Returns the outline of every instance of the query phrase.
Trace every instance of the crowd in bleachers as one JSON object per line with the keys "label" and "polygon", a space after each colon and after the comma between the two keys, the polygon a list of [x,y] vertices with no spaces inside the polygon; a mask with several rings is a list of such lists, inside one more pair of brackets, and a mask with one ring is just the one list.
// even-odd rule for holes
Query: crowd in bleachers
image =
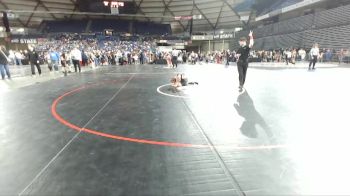
{"label": "crowd in bleachers", "polygon": [[[39,54],[41,63],[51,64],[57,61],[56,54],[59,54],[59,58],[62,53],[65,53],[67,61],[71,60],[70,54],[73,49],[76,48],[80,50],[82,55],[81,60],[81,65],[93,65],[91,66],[105,65],[128,64],[147,63],[152,61],[152,57],[156,51],[154,43],[147,41],[125,41],[111,40],[99,41],[96,39],[79,39],[68,36],[62,36],[57,39],[52,39],[35,45],[34,50]],[[10,57],[13,63],[20,65],[29,63],[28,58],[28,53],[27,49],[22,51],[10,51]]]}
{"label": "crowd in bleachers", "polygon": [[[203,58],[197,54],[179,50],[167,51],[162,51],[157,47],[156,40],[149,37],[142,37],[138,40],[130,41],[123,41],[117,37],[113,38],[109,37],[105,37],[105,39],[98,39],[95,37],[88,37],[75,34],[69,34],[63,35],[61,34],[31,46],[31,50],[9,51],[10,63],[14,65],[32,65],[33,67],[30,57],[33,51],[38,54],[38,65],[48,65],[50,71],[54,70],[58,71],[60,67],[64,67],[67,65],[73,72],[73,64],[76,71],[80,70],[75,65],[74,61],[79,60],[79,65],[92,67],[110,65],[123,65],[156,63],[161,64],[166,64],[170,67],[177,67],[177,63],[190,62],[194,64],[202,60]],[[35,74],[33,70],[35,68],[32,68],[32,73]],[[215,54],[216,59],[219,55]]]}
{"label": "crowd in bleachers", "polygon": [[[170,67],[176,57],[178,62],[188,62],[191,64],[195,64],[199,62],[217,63],[220,64],[227,61],[231,62],[235,61],[235,51],[215,51],[203,53],[189,52],[166,52],[158,51],[155,41],[129,41],[107,40],[98,40],[94,38],[78,38],[70,36],[60,36],[60,37],[35,45],[34,50],[39,53],[41,64],[46,64],[51,65],[53,61],[56,62],[55,55],[57,53],[59,57],[62,53],[65,53],[67,61],[71,61],[70,53],[74,48],[78,48],[82,54],[81,63],[83,66],[88,65],[94,66],[107,65],[116,65],[154,63],[160,59],[164,59]],[[293,59],[308,60],[308,51],[302,52],[303,49],[290,48],[292,49],[261,50],[253,51],[251,55],[256,61],[263,62],[283,62],[287,53],[294,63]],[[321,49],[320,57],[321,61],[329,62],[338,60],[341,55],[343,60],[348,56],[350,56],[350,50],[344,49],[339,50],[333,49]],[[11,51],[9,56],[12,60],[12,63],[18,65],[29,64],[27,50],[21,51]]]}

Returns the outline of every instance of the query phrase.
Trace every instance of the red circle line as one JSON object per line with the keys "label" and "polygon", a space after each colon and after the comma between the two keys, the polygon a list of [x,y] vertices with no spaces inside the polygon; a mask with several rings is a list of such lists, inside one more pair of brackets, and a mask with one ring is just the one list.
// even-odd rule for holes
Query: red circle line
{"label": "red circle line", "polygon": [[[180,143],[164,141],[160,141],[141,139],[127,137],[116,135],[109,134],[83,127],[80,127],[64,119],[57,111],[57,105],[66,97],[74,94],[82,90],[95,86],[108,83],[116,83],[116,79],[111,81],[103,82],[89,85],[85,85],[69,91],[64,93],[54,100],[51,106],[51,113],[55,119],[59,121],[62,124],[76,131],[80,132],[84,132],[98,136],[112,139],[130,142],[145,144],[164,146],[175,147],[205,148],[209,148],[214,147],[210,145],[203,145],[184,143]],[[232,148],[240,150],[247,150],[268,149],[281,148],[285,148],[285,145],[270,145],[268,146],[215,146],[216,147],[223,147]]]}

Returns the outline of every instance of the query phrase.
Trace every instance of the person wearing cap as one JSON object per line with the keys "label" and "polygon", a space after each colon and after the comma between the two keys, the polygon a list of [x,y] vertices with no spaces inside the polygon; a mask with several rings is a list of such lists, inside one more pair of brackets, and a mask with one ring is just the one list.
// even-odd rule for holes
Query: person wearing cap
{"label": "person wearing cap", "polygon": [[244,87],[247,72],[248,64],[248,59],[250,50],[253,46],[254,44],[253,33],[254,32],[250,31],[249,36],[250,40],[249,41],[249,45],[247,45],[247,41],[246,37],[241,37],[239,41],[239,44],[240,46],[236,53],[236,58],[238,59],[237,64],[238,71],[239,75],[239,91],[242,92],[243,90],[243,85]]}

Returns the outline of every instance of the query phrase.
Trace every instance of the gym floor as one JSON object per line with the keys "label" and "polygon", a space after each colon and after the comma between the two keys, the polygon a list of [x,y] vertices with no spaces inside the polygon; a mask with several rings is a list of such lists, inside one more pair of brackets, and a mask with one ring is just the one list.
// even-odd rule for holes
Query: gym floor
{"label": "gym floor", "polygon": [[[319,68],[314,71],[303,69],[248,69],[245,91],[239,94],[237,70],[235,66],[210,65],[180,66],[177,70],[164,68],[159,65],[144,65],[146,66],[110,67],[54,79],[0,93],[0,195],[160,195],[247,195],[329,195],[350,194],[349,179],[350,175],[349,142],[350,92],[350,68]],[[200,84],[187,87],[180,92],[171,91],[168,84],[171,77],[183,72],[189,80]]]}

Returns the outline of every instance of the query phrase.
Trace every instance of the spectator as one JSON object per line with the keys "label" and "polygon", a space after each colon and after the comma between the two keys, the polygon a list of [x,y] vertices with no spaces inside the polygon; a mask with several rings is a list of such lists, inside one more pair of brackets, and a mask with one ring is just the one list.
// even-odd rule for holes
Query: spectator
{"label": "spectator", "polygon": [[37,75],[35,73],[35,67],[37,68],[39,76],[41,76],[41,68],[39,62],[40,64],[39,59],[39,55],[35,50],[33,47],[29,46],[29,48],[28,57],[31,68],[32,76],[33,76]]}
{"label": "spectator", "polygon": [[82,54],[80,50],[76,47],[71,51],[71,56],[75,71],[76,73],[77,71],[77,67],[79,68],[79,72],[81,72],[81,68],[80,63],[82,60]]}
{"label": "spectator", "polygon": [[289,63],[290,62],[291,62],[292,53],[291,52],[288,48],[284,53],[287,66]]}
{"label": "spectator", "polygon": [[61,55],[61,59],[60,57],[61,61],[61,65],[63,69],[64,76],[67,76],[68,72],[67,62],[67,58],[65,53],[64,51]]}
{"label": "spectator", "polygon": [[327,49],[326,53],[325,54],[325,60],[326,62],[330,62],[332,59],[332,54],[330,49]]}
{"label": "spectator", "polygon": [[8,56],[10,60],[11,64],[16,64],[16,59],[15,54],[13,50],[9,50],[9,56]]}
{"label": "spectator", "polygon": [[143,66],[144,62],[144,57],[145,59],[144,53],[145,52],[141,51],[139,56],[140,60],[140,64],[142,64]]}
{"label": "spectator", "polygon": [[172,58],[170,53],[167,53],[165,56],[167,63],[168,68],[171,68],[172,66],[172,60],[171,62]]}
{"label": "spectator", "polygon": [[4,46],[0,46],[0,70],[2,78],[2,80],[5,80],[5,72],[9,80],[10,78],[11,80],[11,75],[9,69],[8,64],[10,60],[8,56],[9,54]]}
{"label": "spectator", "polygon": [[319,49],[318,44],[314,44],[313,47],[310,52],[310,57],[311,55],[309,66],[309,70],[311,69],[311,65],[312,65],[312,69],[315,69],[315,65],[320,54],[319,53]]}
{"label": "spectator", "polygon": [[[51,50],[50,52],[50,56],[51,64],[56,72],[57,70],[58,72],[58,68],[60,59],[60,54],[59,56],[58,52]],[[52,66],[50,70],[51,72],[52,70]]]}
{"label": "spectator", "polygon": [[319,58],[319,62],[323,63],[324,53],[324,49],[320,51]]}
{"label": "spectator", "polygon": [[291,63],[294,64],[296,63],[297,54],[296,49],[293,49],[291,52]]}
{"label": "spectator", "polygon": [[299,49],[298,53],[300,57],[301,61],[304,61],[306,56],[306,51],[302,48],[300,49]]}
{"label": "spectator", "polygon": [[82,63],[82,66],[84,66],[88,65],[88,60],[89,60],[88,56],[84,50],[82,50],[82,61],[81,59]]}
{"label": "spectator", "polygon": [[174,48],[171,54],[172,56],[172,64],[173,68],[177,68],[178,64],[178,56],[179,52],[176,50]]}
{"label": "spectator", "polygon": [[19,51],[18,51],[16,52],[15,53],[15,57],[16,65],[22,65],[22,61],[24,58],[23,54]]}
{"label": "spectator", "polygon": [[343,61],[345,54],[345,53],[344,49],[342,49],[338,52],[338,56],[337,54],[338,57],[338,61],[340,65]]}

